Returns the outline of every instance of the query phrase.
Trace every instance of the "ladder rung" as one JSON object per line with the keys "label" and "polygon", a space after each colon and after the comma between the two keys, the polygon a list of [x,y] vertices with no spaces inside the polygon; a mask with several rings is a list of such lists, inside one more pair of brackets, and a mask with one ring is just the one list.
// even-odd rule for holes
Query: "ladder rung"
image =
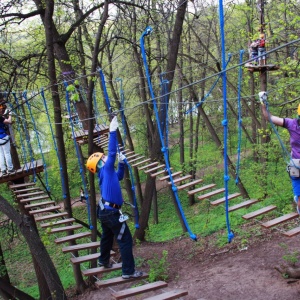
{"label": "ladder rung", "polygon": [[16,195],[17,199],[22,198],[33,196],[40,195],[46,193],[43,191],[39,191],[37,192],[22,194],[18,194]]}
{"label": "ladder rung", "polygon": [[210,185],[206,185],[190,191],[188,191],[188,195],[192,195],[196,193],[206,191],[204,190],[210,189],[216,186],[216,184],[208,184]]}
{"label": "ladder rung", "polygon": [[255,211],[247,214],[241,217],[247,220],[251,219],[263,214],[271,211],[276,209],[277,207],[273,205],[272,205],[265,207]]}
{"label": "ladder rung", "polygon": [[41,207],[47,205],[54,205],[55,203],[55,201],[48,201],[44,202],[36,203],[32,204],[24,205],[25,209],[30,209],[38,207]]}
{"label": "ladder rung", "polygon": [[268,228],[272,227],[285,222],[299,217],[299,214],[294,212],[287,214],[282,216],[269,221],[261,224],[263,227]]}
{"label": "ladder rung", "polygon": [[45,195],[37,197],[32,198],[28,198],[19,200],[21,204],[22,203],[26,203],[28,202],[40,200],[49,198],[49,197],[46,193]]}
{"label": "ladder rung", "polygon": [[237,210],[241,208],[247,207],[258,202],[259,202],[259,200],[253,199],[249,200],[247,200],[245,201],[230,207],[228,209],[229,212]]}
{"label": "ladder rung", "polygon": [[38,210],[33,210],[29,211],[29,214],[32,215],[42,213],[54,211],[61,209],[62,208],[58,205],[59,206],[54,206]]}
{"label": "ladder rung", "polygon": [[292,237],[299,234],[300,232],[300,227],[296,227],[296,228],[290,230],[286,232],[284,232],[284,236],[285,235],[289,237]]}
{"label": "ladder rung", "polygon": [[63,212],[61,213],[54,213],[49,215],[37,217],[35,217],[35,220],[36,222],[43,221],[51,219],[64,217],[68,215],[68,213],[67,212]]}
{"label": "ladder rung", "polygon": [[50,233],[54,233],[73,230],[79,229],[83,227],[81,224],[75,224],[77,225],[72,225],[68,226],[55,228],[51,229]]}
{"label": "ladder rung", "polygon": [[36,184],[35,182],[32,182],[28,183],[20,184],[10,185],[9,188],[13,190],[16,189],[21,188],[19,187],[24,187],[31,186]]}
{"label": "ladder rung", "polygon": [[[181,182],[185,180],[189,179],[193,176],[189,174],[190,175],[185,175],[185,176],[174,179],[173,182],[175,184],[179,182]],[[170,181],[167,183],[170,185],[173,183]]]}
{"label": "ladder rung", "polygon": [[143,161],[138,162],[132,165],[132,167],[135,167],[144,163],[151,161],[151,159],[149,158]]}
{"label": "ladder rung", "polygon": [[68,219],[63,219],[58,221],[46,223],[41,224],[42,229],[43,228],[52,227],[58,225],[69,223],[73,223],[75,220],[74,218],[70,218]]}
{"label": "ladder rung", "polygon": [[100,246],[100,242],[98,241],[99,242],[94,242],[82,244],[75,245],[69,246],[62,248],[62,252],[65,253],[75,251],[83,250],[87,249],[96,248]]}
{"label": "ladder rung", "polygon": [[150,167],[154,167],[154,166],[158,165],[158,162],[154,162],[152,163],[151,163],[148,165],[143,166],[138,168],[138,170],[142,170],[146,169]]}
{"label": "ladder rung", "polygon": [[22,193],[25,192],[33,191],[40,190],[40,188],[38,187],[32,187],[32,188],[17,190],[12,191],[16,194]]}
{"label": "ladder rung", "polygon": [[[151,173],[150,176],[154,178],[155,177],[159,175],[167,172],[167,170],[165,169],[160,171],[159,171],[155,173]],[[171,166],[170,170],[174,169],[172,167]]]}
{"label": "ladder rung", "polygon": [[188,291],[183,290],[179,289],[175,289],[175,290],[170,291],[160,294],[156,295],[152,297],[146,298],[143,300],[160,300],[175,299],[182,298],[180,297],[188,295]]}
{"label": "ladder rung", "polygon": [[[181,174],[182,174],[182,171],[177,171],[179,172],[172,173],[172,178]],[[159,178],[160,181],[166,180],[170,178],[170,176],[169,175]]]}
{"label": "ladder rung", "polygon": [[[211,202],[211,204],[215,206],[225,202],[225,197],[221,198],[217,200]],[[228,195],[228,200],[231,200],[240,196],[241,196],[241,193],[233,193],[235,194]]]}
{"label": "ladder rung", "polygon": [[68,235],[68,236],[55,239],[55,243],[58,244],[66,242],[77,239],[91,236],[91,232],[82,232],[84,233],[79,233],[72,235]]}
{"label": "ladder rung", "polygon": [[148,169],[143,172],[147,173],[145,174],[150,173],[154,171],[158,170],[162,168],[165,168],[165,165],[160,165],[153,168],[149,169]]}
{"label": "ladder rung", "polygon": [[134,158],[135,158],[141,154],[138,154],[134,153],[136,154],[126,156],[126,158],[128,161]]}
{"label": "ladder rung", "polygon": [[99,258],[100,254],[101,253],[93,253],[95,254],[84,255],[86,256],[73,257],[70,259],[73,264],[78,264],[89,261],[94,260]]}
{"label": "ladder rung", "polygon": [[[98,288],[102,288],[115,285],[124,283],[124,279],[120,276],[121,277],[117,277],[105,280],[99,280],[95,282],[95,284]],[[134,278],[126,279],[126,282],[131,281],[133,281],[139,279],[144,279],[148,278],[148,274],[143,272],[143,275],[137,278]]]}
{"label": "ladder rung", "polygon": [[196,197],[199,199],[197,200],[203,200],[205,199],[221,193],[225,191],[225,188],[220,188],[220,189],[212,191],[212,192]]}
{"label": "ladder rung", "polygon": [[197,179],[193,181],[192,181],[177,187],[178,190],[181,190],[187,188],[192,187],[199,183],[203,182],[203,179]]}
{"label": "ladder rung", "polygon": [[139,157],[138,157],[134,159],[128,159],[130,160],[127,159],[129,163],[131,163],[132,165],[132,163],[141,159],[145,158],[145,156],[141,156]]}
{"label": "ladder rung", "polygon": [[[118,264],[113,264],[112,268],[99,267],[88,269],[82,271],[82,274],[86,276],[91,276],[107,272],[112,272],[110,271],[118,270],[122,268],[122,263],[116,263]],[[99,242],[98,243],[99,245]]]}

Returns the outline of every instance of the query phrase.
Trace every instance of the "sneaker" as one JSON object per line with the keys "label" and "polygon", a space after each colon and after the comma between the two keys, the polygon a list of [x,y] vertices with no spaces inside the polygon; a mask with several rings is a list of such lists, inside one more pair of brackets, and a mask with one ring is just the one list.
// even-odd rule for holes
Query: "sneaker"
{"label": "sneaker", "polygon": [[7,171],[5,170],[2,171],[2,176],[3,176],[7,175]]}
{"label": "sneaker", "polygon": [[136,270],[133,274],[127,275],[123,274],[122,277],[123,279],[138,278],[142,276],[143,274],[143,272],[137,271]]}
{"label": "sneaker", "polygon": [[98,266],[101,267],[108,268],[112,268],[113,266],[113,264],[109,262],[110,263],[102,263],[98,262]]}
{"label": "sneaker", "polygon": [[15,169],[9,169],[8,172],[8,174],[15,173],[16,172]]}
{"label": "sneaker", "polygon": [[294,196],[294,201],[296,204],[297,211],[300,216],[300,210],[298,206],[298,203],[297,196]]}

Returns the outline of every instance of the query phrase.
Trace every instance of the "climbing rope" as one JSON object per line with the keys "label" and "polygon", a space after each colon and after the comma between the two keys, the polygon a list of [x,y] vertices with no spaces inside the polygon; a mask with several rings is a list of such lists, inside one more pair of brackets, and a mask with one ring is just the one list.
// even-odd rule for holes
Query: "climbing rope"
{"label": "climbing rope", "polygon": [[[168,172],[171,183],[172,189],[181,215],[186,228],[189,233],[190,237],[195,241],[197,241],[197,239],[196,235],[191,232],[189,225],[185,217],[179,198],[178,194],[178,190],[174,182],[170,168],[169,162],[168,159],[168,151],[165,146],[164,142],[161,128],[161,124],[159,120],[159,118],[157,106],[155,99],[156,99],[153,90],[149,71],[147,61],[145,50],[144,40],[145,36],[151,35],[152,29],[149,25],[142,34],[140,38],[141,54],[142,54],[143,62],[147,79],[148,85],[149,90],[152,101],[154,108],[160,139],[162,147],[161,150],[164,155],[166,166],[166,168]],[[168,94],[170,93],[165,93]]]}
{"label": "climbing rope", "polygon": [[228,242],[230,243],[234,237],[234,235],[230,227],[229,213],[228,208],[229,208],[228,197],[228,182],[230,178],[228,175],[228,171],[227,150],[227,139],[228,129],[227,124],[228,126],[227,113],[227,84],[226,73],[225,50],[225,43],[224,22],[223,1],[219,0],[219,12],[220,26],[221,42],[222,64],[222,72],[223,92],[224,114],[224,118],[222,122],[224,129],[224,176],[225,194],[225,198],[226,222],[228,233]]}

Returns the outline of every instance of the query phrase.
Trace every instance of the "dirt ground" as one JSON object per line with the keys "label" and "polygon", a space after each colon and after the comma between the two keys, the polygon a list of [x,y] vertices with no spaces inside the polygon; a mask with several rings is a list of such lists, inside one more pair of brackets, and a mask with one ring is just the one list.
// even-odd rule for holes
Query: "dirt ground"
{"label": "dirt ground", "polygon": [[[154,253],[161,257],[163,249],[168,251],[169,270],[168,287],[164,291],[179,288],[187,290],[189,294],[181,299],[190,300],[227,300],[293,300],[300,299],[300,282],[296,280],[286,279],[275,269],[276,266],[287,264],[283,257],[287,251],[280,244],[285,244],[289,252],[299,251],[299,235],[289,239],[277,230],[258,229],[258,233],[246,239],[235,237],[232,242],[221,248],[215,246],[215,237],[201,238],[196,242],[187,237],[178,238],[172,241],[163,243],[153,243],[145,242],[134,247],[134,255],[145,262],[139,269],[148,273],[147,260],[154,258]],[[92,289],[81,295],[68,298],[74,300],[82,300],[111,299],[111,292],[128,288],[133,284],[125,283],[121,285],[103,289]],[[142,299],[159,293],[157,292],[152,294],[148,293],[133,299]],[[256,226],[251,223],[245,226]]]}

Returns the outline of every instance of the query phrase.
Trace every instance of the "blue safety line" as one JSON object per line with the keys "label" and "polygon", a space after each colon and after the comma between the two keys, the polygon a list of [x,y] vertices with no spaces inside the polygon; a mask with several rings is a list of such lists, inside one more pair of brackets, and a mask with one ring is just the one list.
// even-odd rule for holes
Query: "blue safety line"
{"label": "blue safety line", "polygon": [[[193,107],[184,113],[187,114],[188,114],[196,110],[196,108],[197,108],[202,105],[211,93],[217,84],[219,80],[222,76],[222,73],[220,73],[210,89],[206,95]],[[232,57],[232,55],[230,52],[228,55],[228,59],[226,63],[226,69]]]}
{"label": "blue safety line", "polygon": [[237,185],[239,181],[240,161],[241,146],[242,126],[242,119],[241,100],[241,91],[242,77],[243,71],[242,66],[244,50],[240,50],[240,58],[239,62],[240,64],[239,71],[238,90],[238,145],[237,154],[236,173],[236,177],[235,182]]}
{"label": "blue safety line", "polygon": [[65,80],[64,84],[66,91],[66,100],[69,117],[69,121],[71,126],[72,136],[74,142],[74,146],[76,150],[77,160],[78,158],[78,164],[80,169],[80,173],[84,189],[85,196],[86,200],[88,216],[89,227],[92,231],[93,227],[91,221],[90,202],[88,193],[87,184],[84,174],[83,169],[84,167],[82,162],[80,158],[79,147],[76,141],[74,127],[73,120],[71,116],[70,100],[69,93],[67,90],[68,84]]}
{"label": "blue safety line", "polygon": [[125,114],[124,110],[125,106],[125,100],[124,93],[123,89],[122,80],[121,78],[116,78],[117,83],[119,80],[120,84],[120,91],[121,103],[121,107],[120,111],[122,123],[123,129],[123,143],[125,146],[126,142],[126,139],[127,135],[125,119]]}
{"label": "blue safety line", "polygon": [[19,112],[17,113],[17,117],[19,121],[17,123],[18,130],[19,134],[22,151],[23,157],[23,161],[26,168],[26,171],[28,171],[27,160],[27,156],[26,147],[25,147],[23,138],[21,132],[22,134],[22,131],[20,125],[20,121],[21,119],[24,128],[24,132],[26,130],[25,126],[27,126],[23,124],[22,118],[25,119],[23,113],[23,112],[20,106],[19,107],[19,102],[15,92],[12,92],[13,96],[17,105],[16,105]]}
{"label": "blue safety line", "polygon": [[165,116],[164,120],[161,121],[161,125],[163,138],[165,145],[166,150],[167,148],[167,153],[168,159],[169,161],[169,149],[168,145],[169,129],[168,123],[169,125],[168,119],[169,121],[168,114],[168,108],[169,100],[168,102],[169,97],[168,90],[169,81],[165,79],[164,78],[165,73],[161,73],[163,74],[160,74],[161,88],[162,101],[161,110],[165,112]]}
{"label": "blue safety line", "polygon": [[67,195],[66,188],[64,180],[64,178],[62,170],[63,170],[61,160],[58,149],[57,145],[56,140],[52,126],[48,109],[47,102],[45,98],[44,90],[42,87],[41,92],[41,97],[42,97],[48,120],[49,125],[54,146],[59,164],[60,176],[63,193],[63,199],[66,199]]}
{"label": "blue safety line", "polygon": [[230,224],[228,208],[229,207],[228,198],[228,182],[230,178],[228,174],[227,148],[228,121],[227,118],[227,82],[226,73],[225,50],[225,43],[224,22],[223,1],[219,0],[219,10],[220,28],[221,42],[222,64],[222,72],[223,92],[224,114],[224,118],[222,122],[224,129],[224,174],[225,196],[225,203],[226,217],[226,221],[228,233],[228,242],[230,243],[234,237],[234,235],[230,228]]}
{"label": "blue safety line", "polygon": [[[139,213],[138,209],[136,196],[135,189],[134,179],[131,166],[127,160],[126,158],[124,161],[124,162],[127,166],[129,170],[131,182],[131,187],[133,194],[133,202],[135,213],[135,228],[139,228]],[[103,90],[107,107],[109,111],[109,113],[112,113],[110,102],[107,91],[106,86],[104,75],[101,69],[99,69],[99,72],[101,83]],[[119,145],[117,140],[117,145],[118,153],[120,153]]]}
{"label": "blue safety line", "polygon": [[172,187],[172,190],[174,194],[179,210],[185,225],[189,233],[191,239],[192,239],[197,242],[197,238],[196,235],[191,232],[189,225],[185,217],[179,198],[178,194],[178,190],[175,184],[174,183],[172,175],[170,168],[169,161],[167,155],[167,150],[164,144],[159,118],[156,101],[155,102],[155,97],[152,86],[150,74],[148,68],[147,60],[145,51],[144,38],[146,36],[150,35],[152,31],[152,27],[147,27],[141,36],[140,40],[141,52],[143,60],[145,70],[148,83],[148,86],[153,105],[154,105],[154,109],[159,133],[162,147],[161,150],[164,155],[166,166],[166,168],[168,172]]}
{"label": "blue safety line", "polygon": [[50,191],[50,189],[48,181],[48,176],[47,167],[44,156],[42,147],[40,142],[39,133],[37,129],[36,123],[32,113],[30,101],[29,103],[27,96],[27,91],[23,91],[23,96],[29,112],[36,136],[37,141],[40,152],[42,158],[44,169],[46,187],[47,191]]}

